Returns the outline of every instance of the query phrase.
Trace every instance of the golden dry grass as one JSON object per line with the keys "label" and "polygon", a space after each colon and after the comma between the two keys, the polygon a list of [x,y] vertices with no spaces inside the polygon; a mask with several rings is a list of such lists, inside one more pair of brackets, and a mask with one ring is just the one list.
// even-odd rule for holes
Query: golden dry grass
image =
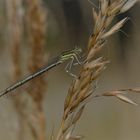
{"label": "golden dry grass", "polygon": [[[99,54],[103,48],[108,38],[115,33],[118,32],[128,19],[128,17],[123,19],[114,25],[113,26],[113,21],[116,16],[130,9],[136,2],[136,0],[117,0],[113,1],[109,0],[99,0],[99,5],[95,10],[93,7],[93,17],[95,24],[92,30],[92,34],[89,38],[87,46],[85,45],[84,62],[81,67],[78,77],[73,80],[69,88],[68,93],[65,99],[64,105],[64,109],[59,130],[55,137],[53,132],[51,136],[51,140],[79,140],[83,138],[83,136],[73,135],[74,129],[82,115],[86,105],[93,98],[104,96],[113,96],[125,102],[135,105],[137,105],[135,102],[125,96],[126,92],[134,93],[140,93],[140,88],[130,89],[123,89],[107,92],[99,95],[95,95],[94,92],[96,89],[96,80],[107,67],[107,64],[109,64],[109,60],[108,60]],[[42,106],[44,97],[45,97],[46,82],[43,76],[42,76],[35,81],[33,80],[29,85],[30,89],[25,89],[31,99],[32,105],[34,109],[29,112],[27,111],[29,106],[25,106],[25,100],[22,100],[22,96],[15,96],[13,100],[16,109],[19,115],[19,123],[22,122],[20,127],[19,136],[19,140],[24,139],[24,131],[23,126],[25,122],[30,129],[30,132],[33,138],[37,140],[46,140],[46,121],[43,108]],[[27,38],[28,42],[27,45],[29,48],[29,61],[26,65],[29,69],[30,73],[32,73],[41,67],[44,63],[44,53],[46,25],[46,13],[42,5],[42,0],[25,0],[25,11],[26,15],[25,18],[25,22],[27,29]],[[20,64],[21,50],[20,51],[22,37],[23,33],[22,29],[23,25],[21,23],[22,18],[18,10],[22,8],[19,0],[11,0],[11,2],[7,4],[9,10],[8,14],[10,27],[15,27],[9,34],[11,48],[12,60],[14,68],[13,73],[14,80],[19,79],[22,73]]]}
{"label": "golden dry grass", "polygon": [[[46,22],[46,12],[44,8],[42,6],[42,1],[40,0],[27,0],[25,1],[26,7],[26,9],[24,9],[26,13],[26,17],[23,19],[21,11],[23,10],[22,0],[11,0],[6,3],[6,4],[8,11],[8,19],[9,33],[8,31],[9,37],[9,44],[7,44],[11,47],[11,51],[13,66],[13,80],[15,81],[19,79],[20,79],[22,71],[21,64],[21,58],[22,52],[21,48],[22,48],[24,43],[22,42],[24,37],[23,30],[23,21],[26,25],[27,29],[27,41],[25,42],[29,42],[27,46],[29,47],[29,59],[30,61],[26,64],[29,69],[30,73],[32,73],[36,70],[40,68],[44,63],[44,50],[45,44]],[[19,123],[19,140],[24,139],[24,123],[28,124],[27,125],[31,130],[31,134],[34,138],[35,139],[41,140],[45,140],[45,119],[44,112],[42,106],[44,95],[45,97],[46,82],[42,76],[36,81],[34,81],[30,83],[29,87],[31,87],[30,90],[27,88],[25,89],[31,98],[33,103],[32,104],[36,110],[35,114],[30,115],[30,113],[26,111],[30,107],[25,105],[26,103],[26,99],[23,99],[22,95],[18,94],[18,95],[13,97],[13,101],[17,112],[18,113]],[[38,122],[37,125],[34,125],[35,122],[30,120],[30,116],[34,116],[35,120]],[[19,90],[18,89],[17,93],[22,91]]]}
{"label": "golden dry grass", "polygon": [[[100,0],[99,3],[99,7],[96,11],[93,7],[93,16],[95,23],[92,34],[89,38],[89,39],[86,51],[85,62],[82,66],[78,78],[74,80],[73,81],[69,89],[64,105],[64,111],[62,119],[60,128],[56,139],[59,140],[72,140],[80,139],[83,137],[77,136],[73,136],[72,132],[77,122],[80,118],[87,103],[90,98],[96,97],[98,96],[94,96],[94,90],[96,90],[96,80],[104,70],[109,62],[109,61],[104,58],[103,56],[97,57],[97,54],[103,49],[108,37],[109,37],[115,33],[120,30],[120,29],[128,19],[127,17],[123,19],[114,25],[111,24],[113,20],[117,15],[122,13],[126,11],[132,7],[136,1],[133,3],[132,1],[126,0],[118,0],[114,1],[106,0]],[[117,97],[122,100],[124,101],[135,105],[135,103],[121,94],[120,92],[119,95],[111,94],[113,96]],[[103,94],[103,96],[107,96],[107,94]]]}

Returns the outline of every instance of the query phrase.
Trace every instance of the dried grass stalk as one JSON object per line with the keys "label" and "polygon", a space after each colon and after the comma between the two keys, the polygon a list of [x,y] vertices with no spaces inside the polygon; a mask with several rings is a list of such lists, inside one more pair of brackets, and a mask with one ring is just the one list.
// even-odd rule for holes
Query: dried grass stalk
{"label": "dried grass stalk", "polygon": [[[86,60],[82,67],[78,78],[73,81],[69,89],[67,96],[65,100],[63,117],[62,119],[60,128],[56,139],[59,140],[69,140],[73,137],[72,134],[73,129],[79,119],[80,118],[87,103],[87,99],[89,99],[94,96],[93,95],[94,91],[96,88],[93,89],[93,84],[96,84],[96,80],[104,70],[105,69],[108,62],[102,57],[97,58],[97,53],[100,52],[104,45],[108,37],[120,30],[121,27],[123,26],[127,19],[127,17],[117,23],[111,27],[112,22],[115,16],[121,13],[123,7],[123,11],[128,10],[131,6],[133,6],[129,0],[118,0],[114,1],[108,0],[99,0],[99,8],[96,12],[93,8],[93,17],[95,21],[95,25],[93,30],[93,34],[90,36],[88,44],[86,56],[85,60]],[[119,99],[130,102],[131,101],[121,96],[117,96]],[[127,3],[130,7],[128,9]],[[75,138],[76,140],[76,135]]]}
{"label": "dried grass stalk", "polygon": [[[44,66],[44,52],[46,29],[46,12],[44,8],[43,7],[42,0],[26,0],[26,15],[28,36],[30,51],[30,56],[28,65],[29,67],[29,71],[32,73],[39,69],[43,64]],[[44,112],[42,106],[44,95],[45,97],[46,82],[43,76],[41,76],[36,80],[32,80],[29,85],[31,90],[28,90],[28,92],[30,96],[33,100],[36,110],[35,116],[34,116],[38,123],[37,122],[38,126],[34,126],[34,122],[28,124],[32,125],[31,128],[35,130],[34,131],[36,134],[36,139],[41,140],[45,140],[45,117]],[[38,127],[38,129],[35,128]]]}
{"label": "dried grass stalk", "polygon": [[140,88],[129,88],[127,89],[123,89],[117,90],[106,92],[102,94],[93,96],[96,97],[104,97],[102,96],[107,97],[114,97],[118,98],[118,99],[123,101],[124,102],[129,103],[129,104],[137,106],[138,104],[127,97],[125,96],[128,94],[140,93]]}
{"label": "dried grass stalk", "polygon": [[[20,63],[21,58],[21,54],[20,49],[22,41],[22,26],[23,28],[22,19],[22,13],[21,15],[22,7],[22,0],[6,0],[7,15],[8,31],[8,47],[12,48],[11,49],[12,60],[13,66],[12,73],[13,81],[17,81],[21,76],[21,61]],[[18,114],[18,122],[19,128],[17,133],[18,135],[18,139],[22,140],[24,137],[24,119],[23,110],[24,106],[23,105],[24,103],[20,94],[18,94],[19,91],[20,93],[20,90],[17,91],[17,96],[15,96],[11,99],[13,99],[14,106]]]}

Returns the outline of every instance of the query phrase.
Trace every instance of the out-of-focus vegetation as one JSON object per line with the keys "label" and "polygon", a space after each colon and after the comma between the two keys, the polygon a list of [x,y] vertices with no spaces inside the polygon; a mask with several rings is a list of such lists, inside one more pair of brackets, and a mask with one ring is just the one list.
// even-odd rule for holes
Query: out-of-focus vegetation
{"label": "out-of-focus vegetation", "polygon": [[[41,0],[1,0],[0,3],[0,77],[0,87],[1,91],[11,83],[23,77],[28,73],[32,73],[50,60],[62,51],[73,48],[77,46],[86,50],[88,39],[92,32],[95,22],[93,19],[92,11],[93,5],[87,0],[43,0],[43,4]],[[65,73],[65,66],[63,65],[23,87],[10,95],[0,99],[0,139],[9,140],[7,139],[13,140],[18,139],[22,140],[27,139],[45,140],[46,135],[49,140],[52,130],[56,135],[63,112],[63,103],[70,83],[73,79],[72,77]],[[126,16],[130,17],[128,21],[118,34],[117,32],[113,37],[109,38],[104,50],[100,54],[106,56],[111,62],[110,64],[97,82],[99,83],[96,93],[100,93],[116,89],[140,87],[140,78],[139,74],[140,68],[139,62],[140,56],[140,41],[139,36],[140,32],[139,21],[139,2],[127,12],[121,15],[117,15],[113,24],[115,24]],[[98,98],[89,103],[84,113],[76,127],[76,132],[80,135],[84,135],[86,140],[95,139],[106,140],[124,140],[139,139],[140,121],[140,108],[129,105],[118,101],[113,98],[111,100],[104,98]],[[140,103],[139,95],[134,95],[129,97],[136,100],[139,105]],[[98,6],[98,1],[93,1],[96,6]],[[77,72],[75,69],[71,71]]]}

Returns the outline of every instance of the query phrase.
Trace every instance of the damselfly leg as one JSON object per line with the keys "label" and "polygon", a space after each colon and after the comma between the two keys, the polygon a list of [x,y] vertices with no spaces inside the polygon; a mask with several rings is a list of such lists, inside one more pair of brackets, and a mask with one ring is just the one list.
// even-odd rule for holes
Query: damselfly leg
{"label": "damselfly leg", "polygon": [[71,72],[71,68],[73,64],[74,59],[73,59],[66,65],[65,70],[65,71],[71,75],[72,77],[77,78],[77,76]]}
{"label": "damselfly leg", "polygon": [[[79,65],[77,64],[82,65],[82,62],[79,60],[78,55],[80,56],[79,53],[76,54],[76,53],[71,57],[71,61],[66,65],[65,69],[67,73],[68,73],[73,77],[77,79],[78,78],[75,74],[74,75],[71,71],[72,66]],[[74,63],[74,61],[75,60],[78,62]],[[80,58],[81,58],[82,57],[80,57]]]}

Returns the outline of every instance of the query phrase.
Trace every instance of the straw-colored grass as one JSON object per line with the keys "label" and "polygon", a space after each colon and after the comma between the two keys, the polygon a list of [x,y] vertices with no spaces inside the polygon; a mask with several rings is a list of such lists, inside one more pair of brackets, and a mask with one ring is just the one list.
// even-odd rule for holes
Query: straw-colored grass
{"label": "straw-colored grass", "polygon": [[[9,2],[8,0],[6,4],[7,8],[7,24],[8,22],[7,26],[9,30],[8,31],[8,44],[7,44],[11,49],[11,54],[13,67],[12,76],[13,80],[15,81],[19,79],[20,79],[22,71],[21,70],[21,61],[20,63],[21,57],[21,52],[22,34],[23,30],[22,17],[20,13],[20,11],[22,7],[21,0],[10,0]],[[24,125],[23,108],[23,103],[22,98],[20,94],[17,93],[21,92],[19,90],[15,92],[19,95],[13,97],[12,100],[16,111],[18,116],[18,122],[19,126],[18,133],[18,139],[22,140],[24,136]]]}
{"label": "straw-colored grass", "polygon": [[[93,7],[93,18],[95,23],[93,28],[92,33],[89,38],[87,46],[85,46],[84,60],[77,78],[74,79],[71,84],[64,102],[64,109],[59,130],[56,136],[56,138],[52,132],[51,140],[79,140],[84,137],[77,135],[73,135],[74,128],[83,113],[85,107],[89,101],[93,98],[104,96],[113,96],[123,101],[133,105],[137,105],[135,102],[125,96],[126,92],[129,93],[140,93],[140,88],[130,89],[124,89],[107,92],[99,95],[95,95],[94,92],[96,89],[96,81],[97,79],[105,69],[110,62],[103,56],[99,56],[102,49],[104,49],[104,46],[108,38],[115,33],[118,32],[128,19],[128,17],[125,18],[113,25],[113,21],[116,16],[128,10],[135,4],[137,0],[99,0],[99,5],[94,9]],[[27,65],[31,74],[41,67],[44,63],[44,48],[45,42],[46,20],[46,13],[42,5],[42,0],[24,0],[25,12],[25,21],[27,36],[29,51],[29,62],[25,65]],[[19,121],[25,120],[27,125],[30,129],[31,134],[35,140],[45,140],[46,138],[45,134],[46,128],[44,111],[42,105],[45,94],[46,82],[43,76],[41,76],[36,80],[31,81],[29,87],[32,88],[26,90],[32,102],[33,110],[27,111],[29,106],[25,106],[25,102],[23,102],[21,96],[15,96],[13,102],[14,100],[15,107],[19,115]],[[11,49],[13,66],[14,66],[13,74],[14,80],[19,79],[22,73],[20,64],[21,50],[20,52],[21,41],[23,36],[22,28],[20,10],[22,6],[20,0],[9,0],[9,3],[7,3],[9,21],[10,28],[12,29],[9,36],[10,40]],[[24,139],[24,133],[22,128],[24,124],[22,124],[19,135],[19,140]],[[93,3],[90,1],[91,5]]]}
{"label": "straw-colored grass", "polygon": [[[42,6],[42,0],[25,0],[24,4],[26,8],[24,9],[22,0],[9,0],[6,4],[7,8],[8,24],[9,29],[8,32],[9,37],[8,42],[9,42],[8,46],[11,47],[11,51],[13,67],[13,80],[16,81],[20,79],[22,71],[21,64],[23,64],[21,60],[22,60],[21,56],[23,53],[22,54],[23,49],[23,45],[25,45],[25,43],[23,43],[24,38],[23,30],[24,26],[23,22],[24,22],[27,28],[26,32],[27,36],[26,38],[28,43],[27,42],[29,49],[29,61],[25,64],[29,69],[30,73],[32,73],[40,68],[44,63],[44,54],[46,26],[46,12],[44,8]],[[31,101],[34,109],[35,109],[35,113],[31,114],[34,110],[26,111],[29,110],[30,106],[26,105],[26,101],[27,100],[22,98],[22,94],[18,93],[24,91],[18,90],[16,91],[17,95],[13,97],[13,99],[14,105],[18,115],[19,123],[18,137],[20,140],[24,139],[24,136],[26,138],[24,130],[25,125],[30,128],[31,135],[34,139],[41,140],[45,140],[45,130],[46,124],[44,112],[42,107],[43,101],[44,95],[45,97],[46,82],[43,76],[40,76],[35,82],[33,79],[33,81],[29,83],[28,87],[32,87],[30,89],[28,88],[25,89],[28,94],[29,92],[29,96],[32,100]],[[25,11],[26,15],[24,18],[22,17],[23,13],[22,14],[23,10]],[[35,121],[31,120],[32,117],[34,117]],[[34,124],[37,122],[36,126]]]}
{"label": "straw-colored grass", "polygon": [[[56,139],[59,140],[71,140],[71,139],[75,140],[83,138],[80,136],[73,136],[72,132],[77,122],[80,118],[83,112],[85,107],[89,100],[90,99],[98,96],[94,95],[94,90],[96,90],[96,80],[105,69],[106,68],[109,61],[104,58],[103,56],[97,57],[97,54],[103,49],[108,37],[109,37],[120,30],[120,29],[128,19],[127,17],[123,19],[114,25],[111,24],[113,20],[117,15],[122,13],[126,11],[132,7],[136,1],[135,2],[128,0],[118,0],[114,1],[108,0],[99,0],[99,6],[97,10],[96,11],[93,7],[93,16],[95,23],[92,33],[92,34],[89,38],[89,39],[86,51],[85,63],[82,66],[81,70],[77,79],[73,80],[73,81],[70,87],[64,103],[64,111],[59,131]],[[135,103],[126,97],[121,93],[124,91],[118,91],[117,94],[112,94],[115,92],[110,92],[110,96],[114,96],[126,102],[136,105]],[[109,92],[101,95],[99,96],[109,96]],[[140,90],[136,90],[139,92]]]}
{"label": "straw-colored grass", "polygon": [[[28,46],[30,49],[30,55],[29,59],[28,66],[30,73],[33,73],[43,65],[44,65],[44,51],[45,43],[46,23],[46,12],[44,8],[42,6],[42,0],[26,0],[26,22],[28,37],[28,42],[29,42]],[[28,123],[33,133],[35,139],[40,140],[44,140],[46,139],[45,132],[46,124],[44,112],[42,107],[44,96],[45,96],[46,82],[43,76],[41,76],[35,81],[33,80],[31,81],[29,86],[31,87],[30,90],[27,91],[32,99],[34,106],[35,110],[34,114],[30,115],[28,114],[29,116],[34,118],[35,119],[35,123],[34,121],[31,121]],[[36,123],[37,121],[37,125],[33,125]]]}

